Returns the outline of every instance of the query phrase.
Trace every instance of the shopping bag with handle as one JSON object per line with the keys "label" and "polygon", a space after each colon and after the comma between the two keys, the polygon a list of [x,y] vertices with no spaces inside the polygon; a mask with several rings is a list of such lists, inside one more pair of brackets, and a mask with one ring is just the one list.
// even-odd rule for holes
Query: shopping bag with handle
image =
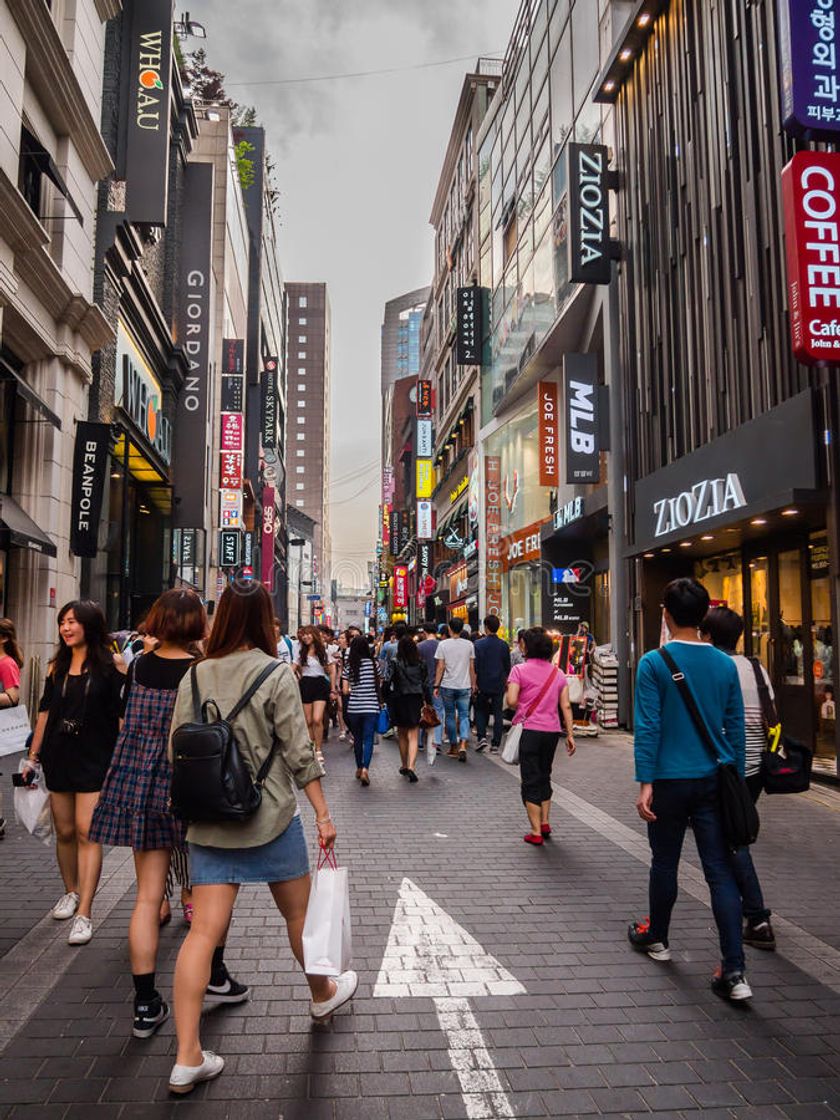
{"label": "shopping bag with handle", "polygon": [[53,829],[48,792],[41,767],[30,764],[23,760],[19,763],[19,771],[22,775],[28,770],[34,774],[30,783],[22,786],[15,784],[13,801],[16,819],[36,838],[49,845],[53,839]]}
{"label": "shopping bag with handle", "polygon": [[304,969],[307,974],[336,977],[349,968],[352,955],[348,869],[338,867],[334,850],[321,848],[312,883],[303,932]]}

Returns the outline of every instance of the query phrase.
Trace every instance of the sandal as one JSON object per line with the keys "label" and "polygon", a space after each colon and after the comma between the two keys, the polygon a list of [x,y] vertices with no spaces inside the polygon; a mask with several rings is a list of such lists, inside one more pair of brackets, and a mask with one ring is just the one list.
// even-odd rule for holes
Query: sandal
{"label": "sandal", "polygon": [[187,902],[182,904],[183,917],[184,921],[187,925],[191,925],[193,918],[193,906],[191,902]]}
{"label": "sandal", "polygon": [[542,846],[544,842],[542,835],[537,836],[530,832],[524,835],[524,842],[537,846]]}

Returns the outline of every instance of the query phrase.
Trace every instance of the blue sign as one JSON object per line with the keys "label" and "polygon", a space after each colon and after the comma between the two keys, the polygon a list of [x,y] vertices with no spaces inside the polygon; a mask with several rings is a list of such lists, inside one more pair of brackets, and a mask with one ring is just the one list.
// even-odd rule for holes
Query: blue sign
{"label": "blue sign", "polygon": [[369,618],[372,612],[372,604],[370,600],[367,600],[364,605],[364,617]]}
{"label": "blue sign", "polygon": [[840,78],[838,74],[838,34],[840,30],[840,0],[778,0],[779,7],[780,75],[783,126],[788,133],[813,139],[830,138],[840,132]]}

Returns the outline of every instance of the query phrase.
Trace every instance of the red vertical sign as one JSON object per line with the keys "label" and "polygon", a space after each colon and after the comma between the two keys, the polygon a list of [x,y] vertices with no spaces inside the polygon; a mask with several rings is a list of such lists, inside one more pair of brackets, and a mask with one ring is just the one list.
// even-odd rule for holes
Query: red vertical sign
{"label": "red vertical sign", "polygon": [[404,565],[395,565],[393,571],[393,606],[395,610],[401,610],[406,608],[408,604],[408,568]]}
{"label": "red vertical sign", "polygon": [[558,396],[556,383],[540,381],[538,387],[538,400],[539,476],[540,485],[556,488],[558,484]]}
{"label": "red vertical sign", "polygon": [[273,585],[274,564],[275,514],[275,492],[273,487],[263,487],[262,494],[262,508],[261,559],[261,580],[270,591]]}

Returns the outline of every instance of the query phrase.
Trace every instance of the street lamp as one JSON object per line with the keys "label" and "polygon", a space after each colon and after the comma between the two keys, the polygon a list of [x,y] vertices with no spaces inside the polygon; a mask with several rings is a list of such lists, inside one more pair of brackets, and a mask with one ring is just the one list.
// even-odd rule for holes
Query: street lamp
{"label": "street lamp", "polygon": [[304,538],[296,537],[298,538],[290,538],[288,543],[290,547],[294,546],[300,549],[298,565],[298,604],[297,629],[299,629],[302,623],[302,579],[303,549],[306,543]]}

